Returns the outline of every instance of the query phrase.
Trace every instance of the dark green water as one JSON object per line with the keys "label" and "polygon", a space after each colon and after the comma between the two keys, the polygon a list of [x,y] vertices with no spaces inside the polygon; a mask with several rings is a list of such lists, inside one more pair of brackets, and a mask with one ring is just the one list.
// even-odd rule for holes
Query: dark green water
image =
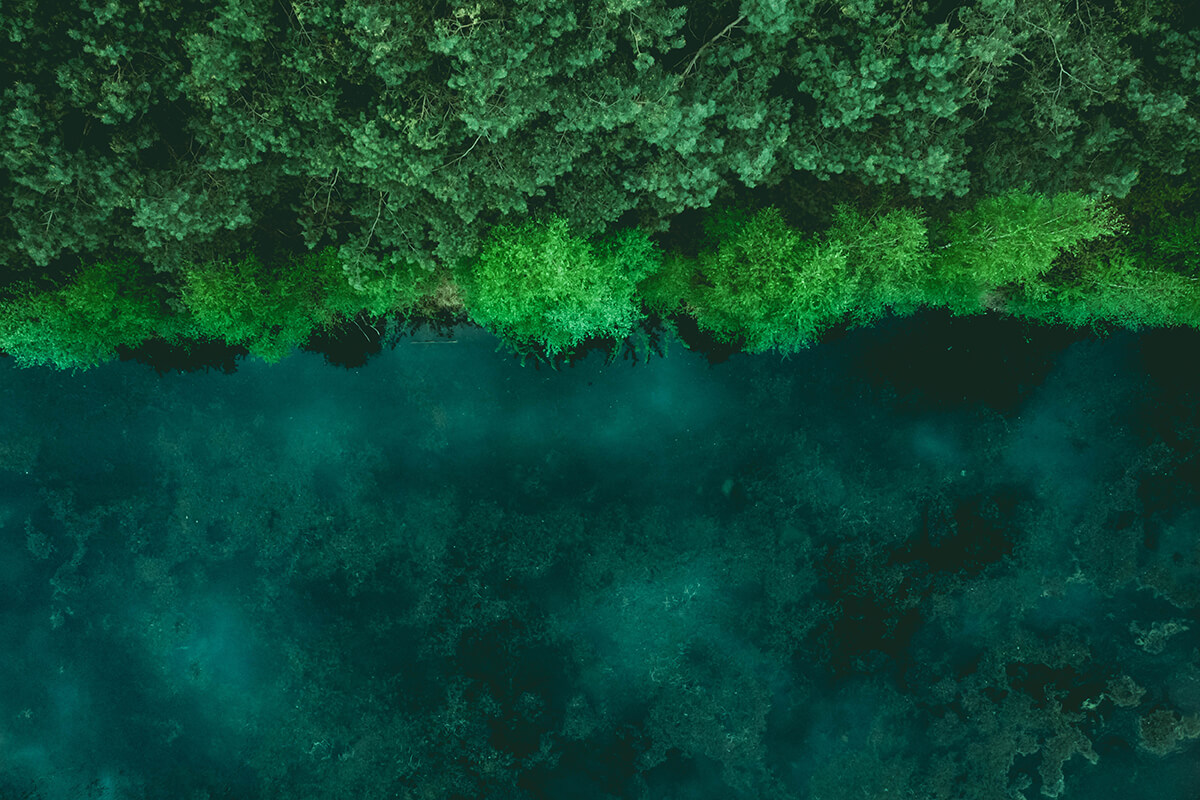
{"label": "dark green water", "polygon": [[644,364],[590,356],[569,370],[523,367],[477,330],[432,345],[410,339],[350,372],[303,353],[275,366],[244,362],[236,373],[157,374],[140,364],[118,364],[78,375],[0,367],[0,798],[596,798],[1098,798],[1192,800],[1200,795],[1200,383],[1198,335],[1170,331],[1095,337],[984,319],[953,321],[930,315],[849,334],[793,358],[735,356],[715,366],[679,345]]}

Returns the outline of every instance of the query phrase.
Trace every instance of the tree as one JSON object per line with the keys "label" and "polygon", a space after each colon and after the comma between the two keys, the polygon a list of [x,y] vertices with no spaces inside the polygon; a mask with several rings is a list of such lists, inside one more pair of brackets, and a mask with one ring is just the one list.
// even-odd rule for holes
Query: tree
{"label": "tree", "polygon": [[794,86],[805,112],[793,114],[787,151],[792,167],[825,179],[847,172],[870,184],[906,183],[913,196],[963,196],[969,188],[964,135],[971,125],[968,90],[961,79],[964,62],[961,44],[951,36],[945,24],[929,24],[906,3],[858,0],[841,5],[839,12],[825,14],[812,9],[800,23],[803,31],[785,68],[786,85]]}
{"label": "tree", "polygon": [[719,243],[715,252],[702,253],[697,262],[702,282],[691,300],[699,324],[729,342],[744,337],[747,352],[760,352],[774,347],[788,353],[810,345],[825,328],[837,321],[854,306],[856,276],[847,269],[848,249],[840,240],[819,241],[788,228],[776,208],[770,207],[756,212],[745,224]]}
{"label": "tree", "polygon": [[1198,76],[1193,71],[1196,33],[1175,29],[1173,3],[1147,0],[1136,14],[1122,2],[1112,12],[1096,3],[1063,4],[1052,0],[977,0],[956,10],[953,34],[965,51],[963,78],[983,116],[969,135],[976,186],[989,193],[999,193],[1024,184],[1047,195],[1076,190],[1124,197],[1148,167],[1178,174],[1187,155],[1200,149],[1200,127],[1195,102]]}
{"label": "tree", "polygon": [[899,208],[866,216],[849,205],[841,205],[835,211],[833,224],[826,235],[829,240],[838,242],[846,248],[848,269],[857,279],[861,298],[851,313],[860,324],[872,320],[888,307],[898,314],[909,314],[928,302],[933,276],[931,271],[933,258],[928,243],[927,221],[920,211],[909,208]]}
{"label": "tree", "polygon": [[503,337],[518,349],[543,348],[550,357],[564,352],[591,337],[625,338],[642,316],[635,301],[637,283],[657,270],[661,259],[644,232],[631,229],[592,243],[572,233],[566,220],[554,216],[546,222],[531,221],[519,226],[502,226],[493,231],[479,258],[458,274],[470,318]]}
{"label": "tree", "polygon": [[151,337],[171,338],[178,331],[167,307],[168,295],[150,282],[146,269],[130,259],[113,259],[88,265],[71,280],[56,288],[43,291],[28,285],[12,299],[0,301],[0,348],[14,357],[21,366],[48,365],[61,369],[86,369],[115,358],[119,347],[135,347]]}
{"label": "tree", "polygon": [[985,198],[966,210],[951,214],[940,236],[947,242],[936,251],[934,269],[939,283],[933,294],[956,313],[978,313],[988,302],[988,292],[1007,287],[1017,288],[1033,299],[1045,298],[1049,289],[1040,280],[1061,253],[1075,252],[1081,244],[1123,230],[1120,218],[1099,199],[1078,193],[1067,193],[1049,197],[1029,192],[1011,191],[999,196]]}
{"label": "tree", "polygon": [[245,345],[253,354],[269,362],[277,362],[307,340],[316,328],[326,329],[363,311],[376,315],[408,309],[431,287],[429,273],[395,263],[366,281],[351,285],[336,248],[328,248],[290,263],[264,266],[253,253],[240,258],[194,266],[185,270],[181,289],[183,302],[193,322],[186,332],[193,337],[221,339],[230,344]]}
{"label": "tree", "polygon": [[1200,328],[1200,291],[1195,278],[1176,273],[1150,261],[1123,241],[1085,253],[1065,276],[1046,275],[1045,288],[1035,293],[1019,292],[1005,304],[1007,312],[1044,322],[1066,324],[1074,327],[1095,326],[1103,322],[1134,330],[1150,326],[1187,325]]}

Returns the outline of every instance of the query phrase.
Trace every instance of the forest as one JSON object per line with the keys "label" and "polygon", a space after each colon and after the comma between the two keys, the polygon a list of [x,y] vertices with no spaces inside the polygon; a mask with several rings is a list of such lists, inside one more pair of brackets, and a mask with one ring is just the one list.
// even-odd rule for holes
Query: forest
{"label": "forest", "polygon": [[0,615],[0,798],[7,800],[1193,800],[1200,797],[1200,394],[1200,20],[1193,0],[5,0],[0,0]]}
{"label": "forest", "polygon": [[834,331],[932,307],[960,314],[993,313],[1099,329],[1200,324],[1194,173],[1200,144],[1200,29],[1188,3],[1165,0],[1034,0],[673,3],[653,0],[427,3],[230,0],[221,3],[4,0],[0,62],[0,349],[21,363],[80,369],[119,358],[232,349],[268,359],[350,338],[378,340],[389,320],[467,319],[501,336],[517,352],[553,360],[669,327],[750,352],[794,353]]}

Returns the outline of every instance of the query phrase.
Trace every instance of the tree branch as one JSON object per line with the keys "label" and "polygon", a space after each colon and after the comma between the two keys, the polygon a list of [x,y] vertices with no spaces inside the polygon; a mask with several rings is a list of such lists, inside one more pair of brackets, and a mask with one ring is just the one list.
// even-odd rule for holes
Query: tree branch
{"label": "tree branch", "polygon": [[742,14],[701,47],[694,55],[683,72],[680,77],[685,78],[691,71],[702,53],[709,47],[719,39],[727,35],[744,20],[746,15]]}

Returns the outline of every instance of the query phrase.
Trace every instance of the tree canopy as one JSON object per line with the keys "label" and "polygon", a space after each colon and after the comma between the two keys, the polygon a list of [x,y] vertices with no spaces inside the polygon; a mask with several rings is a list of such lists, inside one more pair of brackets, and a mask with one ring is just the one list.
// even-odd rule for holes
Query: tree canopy
{"label": "tree canopy", "polygon": [[[953,6],[908,0],[849,0],[844,3],[712,0],[684,5],[664,0],[531,0],[466,4],[332,0],[116,3],[8,0],[0,27],[4,36],[0,179],[1,257],[13,273],[35,272],[107,246],[125,250],[166,272],[271,238],[296,251],[346,245],[379,253],[401,251],[429,268],[479,254],[489,227],[537,213],[560,216],[585,237],[633,221],[655,232],[684,210],[707,207],[731,189],[772,188],[799,175],[820,182],[852,178],[868,186],[898,185],[917,198],[959,197],[975,190],[993,195],[1027,184],[1037,193],[1106,192],[1122,197],[1147,172],[1177,174],[1200,147],[1196,60],[1200,31],[1187,25],[1179,3],[1154,0],[1131,3],[977,0]],[[827,184],[830,204],[838,201],[836,182]]]}
{"label": "tree canopy", "polygon": [[[1173,0],[971,0],[953,5],[928,1],[636,0],[481,0],[469,4],[332,0],[223,0],[219,3],[6,0],[0,28],[0,262],[8,295],[82,281],[95,264],[134,263],[151,296],[198,298],[221,282],[213,264],[239,265],[285,286],[280,270],[319,263],[325,285],[304,296],[351,297],[379,311],[453,274],[477,301],[473,313],[526,342],[565,349],[587,330],[625,332],[637,315],[628,287],[639,284],[648,308],[666,312],[682,301],[719,329],[790,314],[802,339],[872,285],[870,307],[911,308],[945,268],[966,282],[941,288],[965,299],[1002,278],[1032,292],[1057,256],[1106,226],[1070,216],[1021,240],[1012,225],[1105,197],[1146,196],[1187,171],[1200,154],[1200,29]],[[780,218],[758,217],[693,266],[667,252],[664,263],[589,249],[603,240],[648,253],[636,237],[677,238],[681,217],[734,208],[778,208]],[[486,288],[524,252],[568,252],[579,305],[536,309],[554,295],[547,276],[507,285],[522,301]],[[978,222],[970,213],[986,217],[1009,247],[983,251],[965,236]],[[953,248],[927,258],[924,218],[932,234],[961,222]],[[1194,236],[1181,227],[1153,259],[1184,260]],[[289,342],[328,317],[326,300],[313,299]],[[263,336],[288,323],[267,314]],[[222,306],[261,308],[261,297]],[[785,341],[759,330],[764,348]],[[239,328],[233,340],[267,340]],[[258,286],[244,275],[230,286]]]}

